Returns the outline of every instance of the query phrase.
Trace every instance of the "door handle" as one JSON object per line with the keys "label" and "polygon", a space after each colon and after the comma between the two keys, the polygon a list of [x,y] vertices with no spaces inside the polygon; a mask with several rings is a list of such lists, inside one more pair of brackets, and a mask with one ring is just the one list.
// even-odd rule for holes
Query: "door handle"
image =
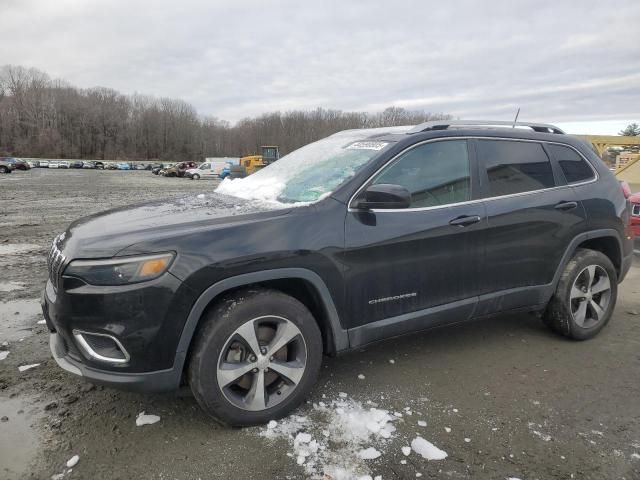
{"label": "door handle", "polygon": [[577,202],[573,201],[565,202],[567,201],[564,201],[560,202],[554,206],[555,209],[560,210],[566,211],[567,210],[571,210],[577,207],[578,206]]}
{"label": "door handle", "polygon": [[457,226],[464,227],[480,222],[481,217],[477,215],[470,216],[464,215],[454,218],[448,223],[453,226]]}

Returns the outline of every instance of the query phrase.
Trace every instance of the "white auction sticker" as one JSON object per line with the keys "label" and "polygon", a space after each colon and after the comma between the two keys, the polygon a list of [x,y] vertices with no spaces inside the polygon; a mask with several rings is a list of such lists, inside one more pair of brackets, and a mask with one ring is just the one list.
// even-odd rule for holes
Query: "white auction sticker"
{"label": "white auction sticker", "polygon": [[377,150],[375,151],[381,150],[388,145],[388,142],[366,141],[361,141],[359,142],[355,142],[346,147],[348,149],[371,150]]}

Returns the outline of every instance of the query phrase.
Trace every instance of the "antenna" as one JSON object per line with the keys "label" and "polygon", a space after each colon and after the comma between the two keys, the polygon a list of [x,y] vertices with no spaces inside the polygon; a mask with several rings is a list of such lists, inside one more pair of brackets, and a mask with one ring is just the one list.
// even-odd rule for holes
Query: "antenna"
{"label": "antenna", "polygon": [[515,116],[515,118],[513,122],[512,128],[515,128],[520,111],[520,107],[518,107],[517,112]]}

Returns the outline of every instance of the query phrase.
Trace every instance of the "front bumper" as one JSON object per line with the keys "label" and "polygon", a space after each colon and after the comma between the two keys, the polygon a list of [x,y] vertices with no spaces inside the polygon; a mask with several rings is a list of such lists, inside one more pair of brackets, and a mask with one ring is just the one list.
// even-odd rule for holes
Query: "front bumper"
{"label": "front bumper", "polygon": [[57,364],[63,369],[71,373],[82,377],[92,383],[118,388],[130,391],[147,392],[164,392],[177,390],[180,384],[181,372],[175,369],[141,373],[120,373],[92,368],[72,358],[69,354],[69,348],[64,339],[59,333],[51,332],[49,341],[51,353]]}
{"label": "front bumper", "polygon": [[[191,300],[180,281],[170,274],[166,274],[156,280],[128,287],[94,287],[86,285],[74,286],[64,280],[56,291],[49,280],[41,298],[42,311],[50,333],[50,347],[52,355],[60,367],[91,382],[130,390],[152,392],[176,390],[180,385],[186,352],[177,352],[177,345],[189,310],[188,305]],[[108,335],[122,344],[131,357],[119,364],[94,356],[73,334],[78,332],[85,332],[90,335]]]}

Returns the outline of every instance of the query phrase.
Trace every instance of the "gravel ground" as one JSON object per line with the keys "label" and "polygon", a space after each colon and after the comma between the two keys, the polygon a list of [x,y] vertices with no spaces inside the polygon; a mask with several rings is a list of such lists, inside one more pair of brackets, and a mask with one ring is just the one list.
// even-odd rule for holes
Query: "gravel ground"
{"label": "gravel ground", "polygon": [[[309,401],[317,404],[338,398],[341,391],[358,403],[374,402],[381,408],[404,413],[393,422],[396,430],[391,438],[362,445],[377,448],[383,455],[351,465],[345,456],[343,467],[384,478],[449,478],[592,479],[640,479],[640,271],[637,261],[620,290],[618,305],[611,323],[597,338],[586,342],[570,342],[548,332],[537,318],[529,315],[507,316],[393,340],[359,352],[325,360],[321,378]],[[133,394],[90,385],[58,368],[49,355],[47,333],[37,309],[37,300],[46,280],[45,256],[52,238],[76,218],[111,207],[152,199],[211,190],[215,182],[160,178],[145,172],[92,171],[60,171],[40,169],[0,176],[0,258],[0,345],[0,350],[11,352],[0,364],[0,478],[46,479],[65,472],[64,478],[109,479],[307,478],[308,474],[292,457],[292,442],[282,437],[264,438],[264,429],[226,429],[207,419],[190,396]],[[414,452],[405,457],[401,449],[419,434],[449,454],[445,460],[428,461]],[[323,430],[323,420],[310,402],[295,413],[310,418]],[[162,417],[157,424],[136,427],[135,417],[142,411]],[[64,465],[76,453],[81,458],[71,472]],[[41,364],[21,373],[18,366]]]}

